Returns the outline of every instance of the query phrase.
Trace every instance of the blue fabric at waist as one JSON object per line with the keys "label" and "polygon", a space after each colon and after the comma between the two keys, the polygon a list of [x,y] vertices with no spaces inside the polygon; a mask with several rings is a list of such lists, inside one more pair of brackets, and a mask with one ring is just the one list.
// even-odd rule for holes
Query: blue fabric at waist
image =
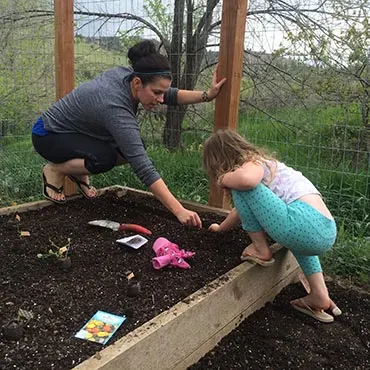
{"label": "blue fabric at waist", "polygon": [[39,117],[37,121],[34,124],[32,128],[32,133],[38,136],[46,136],[49,132],[45,129],[44,125],[44,121],[43,121],[42,117]]}

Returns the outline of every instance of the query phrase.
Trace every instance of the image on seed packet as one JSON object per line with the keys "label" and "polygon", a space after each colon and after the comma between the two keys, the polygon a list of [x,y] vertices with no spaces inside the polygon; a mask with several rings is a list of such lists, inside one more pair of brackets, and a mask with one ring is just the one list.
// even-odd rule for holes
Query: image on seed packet
{"label": "image on seed packet", "polygon": [[108,341],[119,327],[127,318],[124,316],[119,316],[115,315],[102,311],[97,311],[93,316],[75,336],[78,338],[83,339],[102,344],[106,344]]}
{"label": "image on seed packet", "polygon": [[140,235],[136,235],[128,237],[127,237],[116,240],[116,242],[132,248],[135,249],[139,249],[140,247],[148,242],[148,239],[147,239]]}

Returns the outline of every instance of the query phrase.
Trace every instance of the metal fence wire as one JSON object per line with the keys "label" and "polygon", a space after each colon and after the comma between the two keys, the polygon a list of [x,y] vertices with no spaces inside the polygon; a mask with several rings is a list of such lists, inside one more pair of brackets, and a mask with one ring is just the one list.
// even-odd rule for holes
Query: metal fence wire
{"label": "metal fence wire", "polygon": [[[369,115],[370,107],[369,3],[365,1],[262,1],[249,1],[245,34],[243,74],[241,88],[238,130],[252,142],[266,147],[286,163],[302,171],[320,190],[337,218],[352,225],[365,236],[370,236],[369,199],[370,136]],[[93,78],[111,67],[128,64],[126,56],[129,47],[143,38],[155,40],[163,52],[178,66],[173,72],[174,83],[181,88],[205,89],[209,85],[213,69],[218,59],[222,10],[222,1],[212,0],[179,1],[141,0],[118,1],[74,0],[75,57],[75,86]],[[55,101],[54,32],[54,3],[50,0],[0,1],[0,205],[4,206],[41,198],[40,172],[44,161],[33,151],[30,136],[31,125],[43,111]],[[213,128],[214,103],[181,108],[170,114],[164,107],[153,113],[139,112],[143,138],[160,171],[168,174],[167,181],[178,197],[203,202],[207,201],[208,181],[200,169],[201,145]],[[118,172],[114,175],[107,174],[91,179],[100,187],[116,183],[141,187],[132,174]],[[180,165],[183,176],[178,175]]]}

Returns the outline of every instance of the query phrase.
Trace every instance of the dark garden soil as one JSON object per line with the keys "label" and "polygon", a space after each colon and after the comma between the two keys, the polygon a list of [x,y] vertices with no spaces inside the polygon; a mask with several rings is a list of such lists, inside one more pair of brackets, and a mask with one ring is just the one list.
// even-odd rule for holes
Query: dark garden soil
{"label": "dark garden soil", "polygon": [[[200,213],[205,228],[200,230],[184,227],[154,199],[130,194],[121,198],[109,193],[95,200],[77,199],[66,203],[20,214],[20,220],[13,215],[0,217],[0,326],[16,318],[19,308],[32,312],[34,317],[26,326],[22,337],[17,341],[0,337],[0,369],[70,369],[102,349],[103,345],[75,338],[76,333],[96,311],[100,310],[119,315],[126,315],[127,319],[113,336],[108,345],[180,301],[240,263],[239,256],[248,241],[246,233],[239,229],[223,234],[210,233],[205,230],[211,223],[223,219],[213,214]],[[288,300],[304,294],[300,285],[289,286],[275,300],[246,320],[210,354],[195,365],[194,369],[220,369],[241,368],[250,369],[325,368],[362,369],[369,368],[370,304],[369,294],[346,288],[330,282],[329,287],[333,297],[345,313],[332,324],[321,324],[289,309]],[[183,249],[195,251],[197,255],[187,260],[192,269],[166,268],[155,271],[151,263],[153,242],[160,236],[165,237]],[[87,225],[93,219],[108,219],[121,222],[141,224],[153,232],[147,244],[136,250],[116,244],[116,239],[135,233],[124,233]],[[61,247],[67,243],[70,237],[72,267],[64,269],[52,258],[38,259],[36,254],[45,253],[54,245]],[[128,270],[140,279],[141,293],[134,297],[128,297]],[[30,231],[30,236],[20,237],[20,231]]]}
{"label": "dark garden soil", "polygon": [[288,302],[293,298],[305,295],[303,288],[300,284],[291,285],[287,287],[274,299],[273,303],[267,303],[265,307],[257,311],[245,320],[227,336],[223,338],[219,344],[196,364],[190,367],[189,370],[220,369],[226,370],[233,369],[302,369],[307,370],[330,369],[361,370],[370,369],[370,291],[365,291],[331,282],[327,284],[332,297],[343,311],[342,315],[335,319],[335,323],[325,324],[321,323],[291,309]]}

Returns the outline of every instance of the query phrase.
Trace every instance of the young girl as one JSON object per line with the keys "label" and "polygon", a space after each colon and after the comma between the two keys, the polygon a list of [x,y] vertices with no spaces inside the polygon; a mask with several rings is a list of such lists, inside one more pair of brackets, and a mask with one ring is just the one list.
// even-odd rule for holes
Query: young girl
{"label": "young girl", "polygon": [[336,237],[336,224],[318,191],[311,182],[300,173],[271,157],[262,150],[252,145],[236,132],[229,130],[219,130],[211,135],[204,144],[203,162],[205,170],[213,181],[217,181],[218,185],[231,193],[235,207],[221,224],[212,224],[208,230],[215,232],[227,231],[241,221],[243,229],[247,231],[252,242],[242,253],[241,259],[254,262],[264,266],[270,266],[274,261],[267,240],[266,233],[279,244],[287,248],[293,253],[309,282],[311,292],[305,297],[291,301],[292,307],[322,322],[332,322],[334,317],[323,311],[329,309],[335,317],[342,313],[330,298],[327,289],[318,256],[330,249],[334,244]]}

